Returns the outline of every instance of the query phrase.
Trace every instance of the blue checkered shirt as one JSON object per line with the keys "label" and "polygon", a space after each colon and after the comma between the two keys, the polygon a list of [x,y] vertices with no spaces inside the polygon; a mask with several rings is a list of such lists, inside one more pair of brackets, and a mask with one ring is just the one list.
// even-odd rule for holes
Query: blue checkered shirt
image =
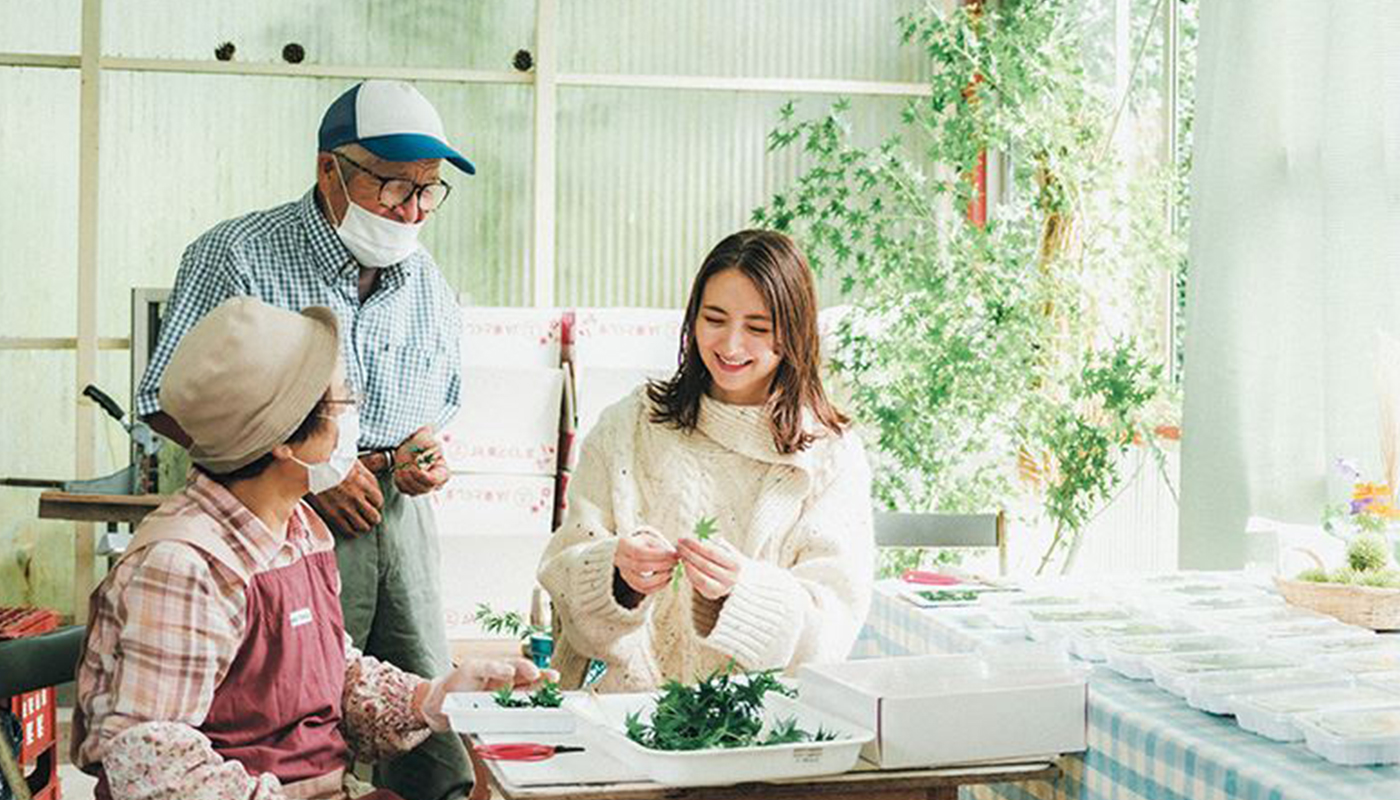
{"label": "blue checkered shirt", "polygon": [[382,269],[376,290],[362,305],[358,299],[358,265],[319,210],[312,190],[299,200],[220,223],[194,241],[184,252],[157,346],[137,391],[137,414],[144,416],[160,411],[158,392],[162,375],[179,341],[204,315],[230,296],[255,296],[271,304],[295,310],[314,305],[331,307],[340,321],[342,354],[351,386],[363,397],[361,449],[396,447],[422,425],[445,426],[460,405],[460,315],[454,294],[429,254],[421,247],[400,263]]}

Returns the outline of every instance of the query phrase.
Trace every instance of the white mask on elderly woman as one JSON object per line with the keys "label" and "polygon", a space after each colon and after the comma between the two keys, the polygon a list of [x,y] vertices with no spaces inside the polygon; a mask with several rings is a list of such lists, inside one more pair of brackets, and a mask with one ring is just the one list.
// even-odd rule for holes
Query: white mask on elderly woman
{"label": "white mask on elderly woman", "polygon": [[346,201],[346,211],[335,229],[337,236],[361,266],[369,268],[383,268],[401,262],[417,249],[419,232],[424,223],[404,223],[382,217],[360,206],[351,199],[337,159],[336,165],[337,173]]}
{"label": "white mask on elderly woman", "polygon": [[319,494],[340,485],[350,474],[358,455],[358,443],[360,431],[358,413],[351,409],[333,418],[338,424],[338,435],[335,447],[327,461],[316,463],[308,463],[292,456],[293,460],[308,470],[308,491],[313,494]]}

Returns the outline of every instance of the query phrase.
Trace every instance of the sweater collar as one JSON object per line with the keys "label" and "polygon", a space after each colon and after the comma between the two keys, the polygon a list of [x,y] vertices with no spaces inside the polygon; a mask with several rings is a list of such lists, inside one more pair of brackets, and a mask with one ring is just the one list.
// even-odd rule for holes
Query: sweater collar
{"label": "sweater collar", "polygon": [[[697,424],[697,429],[718,444],[732,451],[761,462],[795,467],[809,473],[813,467],[812,446],[793,454],[781,454],[775,447],[769,423],[769,409],[767,405],[757,406],[734,405],[713,398],[702,394]],[[809,412],[804,412],[804,429],[812,430],[813,420]]]}

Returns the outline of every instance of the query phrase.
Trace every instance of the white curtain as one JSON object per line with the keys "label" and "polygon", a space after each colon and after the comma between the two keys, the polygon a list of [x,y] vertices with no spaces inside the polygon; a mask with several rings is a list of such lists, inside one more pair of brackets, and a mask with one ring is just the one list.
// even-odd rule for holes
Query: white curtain
{"label": "white curtain", "polygon": [[1180,555],[1182,568],[1226,568],[1241,564],[1245,519],[1254,514],[1296,523],[1317,522],[1324,502],[1338,500],[1345,486],[1328,476],[1333,458],[1353,456],[1372,479],[1381,480],[1377,424],[1376,362],[1377,332],[1400,333],[1400,3],[1370,0],[1205,0],[1201,13],[1197,116],[1194,143],[1191,267],[1188,286]]}

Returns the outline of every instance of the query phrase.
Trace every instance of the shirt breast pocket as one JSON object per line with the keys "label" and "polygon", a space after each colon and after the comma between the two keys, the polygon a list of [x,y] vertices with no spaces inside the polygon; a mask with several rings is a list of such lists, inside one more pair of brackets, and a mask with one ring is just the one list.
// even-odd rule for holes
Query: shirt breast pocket
{"label": "shirt breast pocket", "polygon": [[389,372],[390,383],[386,388],[389,397],[397,397],[404,405],[415,426],[431,424],[436,421],[446,401],[447,387],[452,369],[445,349],[411,344],[405,344],[391,350],[389,354],[392,366]]}

